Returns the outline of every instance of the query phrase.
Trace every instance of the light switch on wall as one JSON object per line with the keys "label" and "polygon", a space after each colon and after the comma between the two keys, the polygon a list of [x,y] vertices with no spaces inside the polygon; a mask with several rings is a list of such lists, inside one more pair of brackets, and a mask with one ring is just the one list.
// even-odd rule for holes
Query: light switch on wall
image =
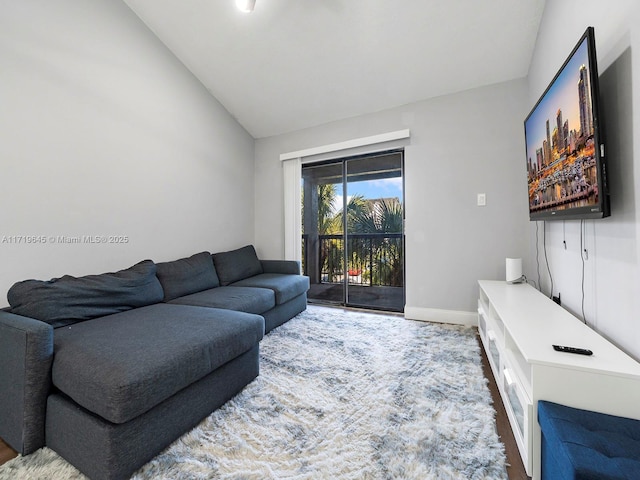
{"label": "light switch on wall", "polygon": [[484,193],[478,193],[477,196],[477,206],[486,206],[486,194]]}

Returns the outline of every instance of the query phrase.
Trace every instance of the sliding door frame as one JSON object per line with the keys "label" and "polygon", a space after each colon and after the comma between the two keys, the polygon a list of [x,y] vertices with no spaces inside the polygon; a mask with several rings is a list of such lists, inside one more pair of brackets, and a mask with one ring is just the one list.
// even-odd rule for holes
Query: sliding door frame
{"label": "sliding door frame", "polygon": [[[306,165],[312,169],[332,166],[336,167],[334,177],[340,180],[342,196],[342,206],[341,233],[336,235],[341,235],[342,251],[342,270],[341,275],[342,297],[338,304],[348,306],[383,310],[387,309],[402,310],[404,306],[406,297],[405,238],[405,220],[406,216],[405,201],[404,154],[404,147],[390,150],[356,155],[318,162],[309,162],[301,167],[301,174]],[[358,173],[363,174],[375,174],[375,170],[367,170],[365,161],[383,157],[398,156],[399,176],[390,178],[402,178],[400,205],[402,209],[400,232],[386,232],[395,235],[400,234],[402,281],[402,308],[394,307],[389,304],[385,306],[378,304],[352,301],[349,292],[350,286],[349,265],[352,254],[350,236],[356,234],[350,231],[348,210],[349,202],[349,177],[354,175],[349,169],[350,162],[364,161],[364,165]],[[316,262],[320,246],[316,245],[316,241],[309,242],[305,251],[305,265],[312,270],[312,283],[323,283],[322,271],[312,267],[310,261]],[[372,276],[374,269],[374,264],[370,262],[368,270]],[[305,217],[308,213],[305,199]],[[314,216],[311,222],[317,222],[318,218]],[[370,285],[373,286],[373,277],[370,277]],[[314,246],[313,251],[309,251],[309,246]],[[308,225],[304,233],[309,234]],[[340,168],[340,176],[335,175]],[[316,232],[316,228],[312,226],[312,232]],[[305,185],[305,191],[309,188]],[[316,238],[317,234],[311,236]]]}

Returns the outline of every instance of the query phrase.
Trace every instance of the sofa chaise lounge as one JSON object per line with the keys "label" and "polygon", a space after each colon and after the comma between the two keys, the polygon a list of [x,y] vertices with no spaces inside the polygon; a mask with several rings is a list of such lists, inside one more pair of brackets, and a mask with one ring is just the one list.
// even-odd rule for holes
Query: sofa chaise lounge
{"label": "sofa chaise lounge", "polygon": [[297,261],[260,261],[251,245],[237,250],[212,254],[205,252],[171,262],[155,263],[148,259],[119,272],[77,277],[66,276],[48,281],[29,280],[17,283],[8,291],[9,308],[0,311],[0,406],[0,437],[20,453],[29,454],[46,444],[93,480],[127,478],[167,446],[240,391],[259,374],[259,342],[267,332],[305,310],[309,279],[301,275]]}

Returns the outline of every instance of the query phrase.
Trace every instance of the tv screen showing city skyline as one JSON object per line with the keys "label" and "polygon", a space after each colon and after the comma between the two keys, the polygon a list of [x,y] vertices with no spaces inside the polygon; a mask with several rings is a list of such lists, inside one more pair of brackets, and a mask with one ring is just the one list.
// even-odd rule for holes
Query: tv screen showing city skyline
{"label": "tv screen showing city skyline", "polygon": [[530,215],[532,219],[543,214],[561,213],[574,208],[589,207],[599,210],[598,176],[594,136],[594,123],[588,35],[585,35],[555,79],[525,121],[526,156]]}

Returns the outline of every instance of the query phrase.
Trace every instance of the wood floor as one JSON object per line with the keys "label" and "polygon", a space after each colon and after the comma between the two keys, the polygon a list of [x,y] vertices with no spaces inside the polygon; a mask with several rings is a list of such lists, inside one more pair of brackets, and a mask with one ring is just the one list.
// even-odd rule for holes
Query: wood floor
{"label": "wood floor", "polygon": [[[496,414],[497,431],[505,447],[508,465],[507,469],[509,480],[526,480],[530,479],[525,472],[509,422],[486,356],[483,348],[481,346],[483,370],[485,376],[489,381],[489,386],[497,415]],[[17,456],[16,452],[0,439],[0,465]],[[478,341],[480,342],[479,336]]]}
{"label": "wood floor", "polygon": [[17,452],[16,452],[12,449],[1,439],[0,440],[0,465],[17,456]]}

